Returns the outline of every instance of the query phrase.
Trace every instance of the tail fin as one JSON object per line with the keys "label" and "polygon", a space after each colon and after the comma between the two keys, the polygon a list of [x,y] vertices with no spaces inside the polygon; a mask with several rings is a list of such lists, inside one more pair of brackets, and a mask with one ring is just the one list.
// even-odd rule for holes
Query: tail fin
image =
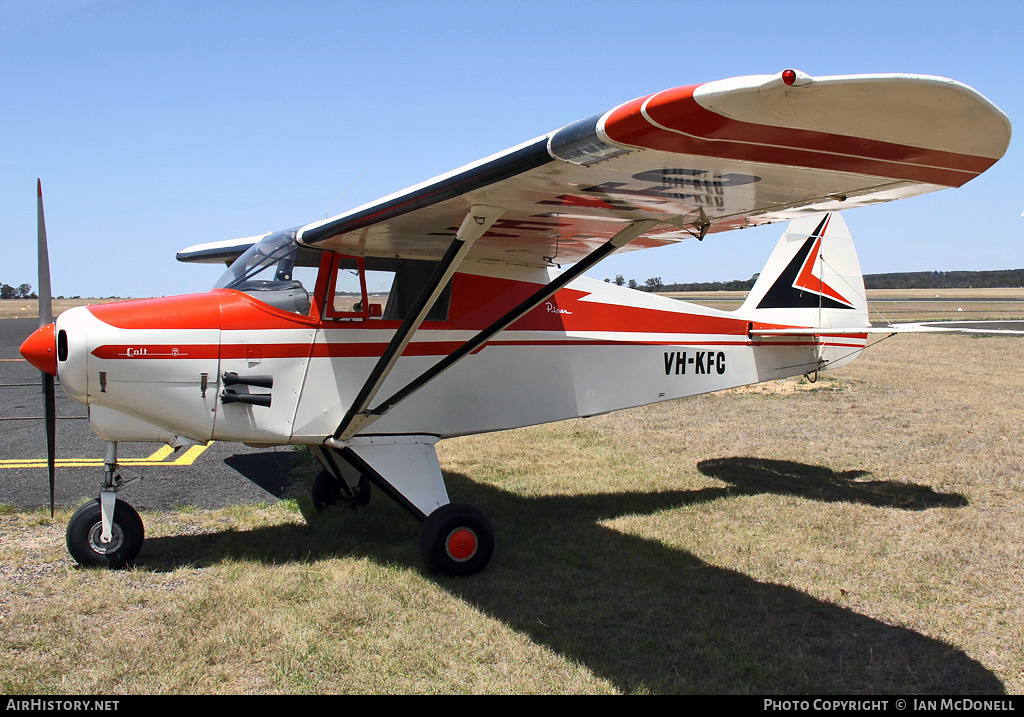
{"label": "tail fin", "polygon": [[850,233],[838,212],[804,217],[793,220],[779,241],[743,305],[736,311],[736,315],[756,323],[804,327],[846,329],[869,326],[867,304],[862,273]]}

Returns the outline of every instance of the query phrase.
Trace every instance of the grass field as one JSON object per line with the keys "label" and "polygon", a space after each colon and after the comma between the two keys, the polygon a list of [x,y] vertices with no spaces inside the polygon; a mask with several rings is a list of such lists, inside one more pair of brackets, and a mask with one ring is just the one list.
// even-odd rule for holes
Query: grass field
{"label": "grass field", "polygon": [[476,504],[493,519],[499,547],[489,569],[469,579],[443,579],[422,569],[416,545],[418,524],[378,494],[366,510],[313,516],[306,494],[314,470],[308,463],[294,468],[289,498],[275,505],[144,514],[148,539],[134,569],[116,572],[77,570],[62,545],[69,508],[56,515],[7,509],[0,516],[5,548],[0,558],[0,686],[4,693],[304,693],[459,692],[480,693],[1024,693],[1024,406],[1024,375],[1013,369],[1024,342],[1008,337],[905,335],[870,346],[859,360],[812,383],[792,380],[675,401],[604,416],[442,442],[438,448],[453,500]]}
{"label": "grass field", "polygon": [[[18,300],[13,299],[0,301],[0,319],[23,318],[33,318],[38,316],[38,304],[36,300]],[[78,306],[89,304],[97,304],[108,303],[124,300],[115,298],[101,299],[52,299],[52,312],[55,317],[63,311]]]}

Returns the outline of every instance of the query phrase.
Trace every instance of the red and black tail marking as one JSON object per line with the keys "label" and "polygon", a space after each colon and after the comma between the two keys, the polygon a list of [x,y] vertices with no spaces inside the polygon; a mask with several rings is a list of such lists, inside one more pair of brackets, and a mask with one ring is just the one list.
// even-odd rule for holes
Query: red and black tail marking
{"label": "red and black tail marking", "polygon": [[786,268],[779,276],[757,305],[757,309],[776,308],[812,308],[855,309],[854,305],[812,272],[819,255],[822,238],[827,228],[831,214],[826,214],[813,232],[806,240]]}

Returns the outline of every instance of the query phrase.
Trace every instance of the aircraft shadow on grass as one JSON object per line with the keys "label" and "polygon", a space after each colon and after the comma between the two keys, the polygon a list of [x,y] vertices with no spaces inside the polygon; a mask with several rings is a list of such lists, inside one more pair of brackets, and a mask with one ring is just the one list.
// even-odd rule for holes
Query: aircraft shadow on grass
{"label": "aircraft shadow on grass", "polygon": [[864,504],[882,508],[896,508],[914,511],[940,507],[965,507],[968,503],[962,495],[937,493],[931,487],[896,481],[877,480],[867,481],[858,479],[871,474],[865,471],[854,470],[837,473],[828,468],[786,461],[747,457],[719,458],[699,462],[696,467],[703,474],[731,484],[725,492],[731,495],[748,495],[765,494],[788,495],[826,502],[843,502]]}
{"label": "aircraft shadow on grass", "polygon": [[[966,505],[965,499],[906,484],[882,481],[854,482],[863,472],[836,473],[818,466],[754,458],[729,458],[700,462],[700,471],[730,483],[729,487],[655,493],[522,497],[480,484],[461,474],[446,474],[451,499],[475,504],[492,517],[499,545],[494,558],[485,572],[465,579],[430,576],[453,595],[596,673],[624,691],[723,693],[1004,693],[1003,685],[990,671],[955,647],[903,627],[889,625],[785,586],[759,582],[736,571],[714,566],[687,552],[601,526],[600,522],[623,515],[651,513],[741,494],[773,493],[907,510]],[[377,493],[367,509],[308,516],[308,525],[281,526],[241,533],[149,539],[136,562],[141,568],[167,570],[186,564],[210,564],[226,557],[262,560],[271,563],[353,555],[421,570],[416,541],[419,524]]]}
{"label": "aircraft shadow on grass", "polygon": [[278,498],[282,497],[288,482],[288,472],[294,461],[295,454],[290,451],[266,451],[258,453],[250,453],[236,454],[226,458],[223,463],[260,488]]}

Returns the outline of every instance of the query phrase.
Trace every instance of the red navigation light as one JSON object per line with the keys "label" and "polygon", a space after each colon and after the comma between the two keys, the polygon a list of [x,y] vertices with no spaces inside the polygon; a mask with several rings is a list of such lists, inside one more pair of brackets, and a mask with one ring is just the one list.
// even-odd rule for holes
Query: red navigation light
{"label": "red navigation light", "polygon": [[788,86],[792,86],[797,78],[797,74],[795,70],[791,69],[785,69],[781,74],[782,81]]}

